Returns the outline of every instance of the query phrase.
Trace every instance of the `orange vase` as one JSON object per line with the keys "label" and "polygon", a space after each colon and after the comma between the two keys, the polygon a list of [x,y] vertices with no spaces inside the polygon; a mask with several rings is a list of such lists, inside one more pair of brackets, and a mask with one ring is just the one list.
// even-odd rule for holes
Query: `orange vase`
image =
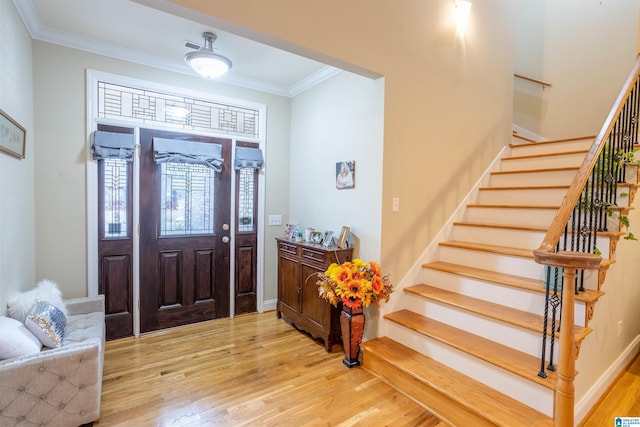
{"label": "orange vase", "polygon": [[342,362],[349,368],[360,365],[359,358],[360,344],[362,341],[365,323],[365,318],[362,307],[353,309],[343,305],[340,320],[343,345],[345,356]]}

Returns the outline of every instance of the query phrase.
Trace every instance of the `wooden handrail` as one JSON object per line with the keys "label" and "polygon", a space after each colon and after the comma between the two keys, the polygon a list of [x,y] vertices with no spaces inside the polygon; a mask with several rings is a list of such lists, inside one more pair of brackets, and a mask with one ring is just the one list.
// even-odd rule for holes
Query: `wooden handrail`
{"label": "wooden handrail", "polygon": [[537,79],[529,77],[516,73],[514,73],[514,77],[518,78],[532,82],[539,84],[544,87],[552,87],[551,83]]}
{"label": "wooden handrail", "polygon": [[[578,270],[594,270],[599,268],[602,260],[600,256],[584,252],[555,252],[558,243],[561,238],[602,151],[611,134],[628,98],[635,86],[640,73],[640,58],[639,58],[616,100],[599,133],[596,137],[590,149],[540,246],[534,253],[535,261],[541,264],[563,269],[563,283],[573,285]],[[576,350],[575,337],[571,327],[574,323],[574,286],[563,286],[561,318],[565,327],[561,327],[558,354],[558,369],[555,390],[555,401],[554,420],[556,427],[574,426],[574,385]]]}
{"label": "wooden handrail", "polygon": [[569,190],[560,207],[556,215],[539,248],[534,251],[534,256],[537,263],[542,263],[539,256],[540,253],[549,253],[554,252],[557,243],[564,232],[565,227],[569,220],[583,190],[591,172],[604,146],[603,141],[606,141],[611,132],[620,113],[640,73],[640,60],[639,58],[616,100],[599,133],[596,137],[584,161],[574,179]]}

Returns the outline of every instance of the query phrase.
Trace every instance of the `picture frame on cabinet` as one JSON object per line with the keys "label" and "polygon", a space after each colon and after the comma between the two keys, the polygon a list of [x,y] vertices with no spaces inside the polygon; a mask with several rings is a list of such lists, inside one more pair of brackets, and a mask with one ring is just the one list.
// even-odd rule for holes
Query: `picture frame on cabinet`
{"label": "picture frame on cabinet", "polygon": [[337,241],[337,246],[341,249],[343,249],[347,248],[348,244],[348,239],[350,231],[350,227],[343,226],[341,232]]}
{"label": "picture frame on cabinet", "polygon": [[323,240],[323,233],[319,231],[312,231],[310,234],[310,242],[313,243],[317,244],[321,244]]}
{"label": "picture frame on cabinet", "polygon": [[325,231],[322,243],[322,246],[326,248],[333,246],[333,232],[331,231]]}

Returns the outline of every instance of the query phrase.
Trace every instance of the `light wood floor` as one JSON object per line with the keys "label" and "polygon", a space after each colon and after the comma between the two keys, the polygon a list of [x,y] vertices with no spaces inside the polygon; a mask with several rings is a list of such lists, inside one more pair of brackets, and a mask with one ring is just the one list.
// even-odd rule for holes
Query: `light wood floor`
{"label": "light wood floor", "polygon": [[640,355],[636,355],[635,359],[624,372],[619,377],[599,402],[585,419],[580,427],[592,427],[615,426],[614,421],[615,417],[640,417]]}
{"label": "light wood floor", "polygon": [[276,317],[275,312],[211,321],[146,335],[137,340],[130,338],[108,342],[106,346],[101,409],[101,416],[95,426],[207,426],[211,425],[254,426],[432,426],[445,427],[443,423],[410,400],[359,367],[349,369],[342,364],[342,346],[335,345],[332,353],[326,353],[321,342],[312,339]]}

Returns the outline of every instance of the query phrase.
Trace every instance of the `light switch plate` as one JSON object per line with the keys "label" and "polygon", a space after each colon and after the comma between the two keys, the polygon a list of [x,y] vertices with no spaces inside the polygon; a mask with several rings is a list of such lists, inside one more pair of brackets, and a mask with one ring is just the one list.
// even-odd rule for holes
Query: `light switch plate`
{"label": "light switch plate", "polygon": [[269,215],[268,220],[268,224],[271,226],[275,226],[282,225],[282,215]]}

